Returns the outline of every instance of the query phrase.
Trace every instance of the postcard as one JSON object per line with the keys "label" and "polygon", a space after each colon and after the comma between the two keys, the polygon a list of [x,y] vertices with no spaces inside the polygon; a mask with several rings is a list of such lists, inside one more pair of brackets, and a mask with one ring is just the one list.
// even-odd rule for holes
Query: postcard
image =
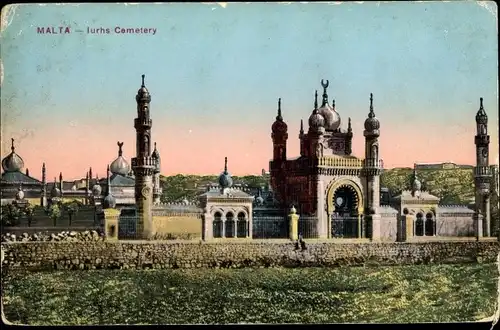
{"label": "postcard", "polygon": [[500,253],[497,5],[490,1],[457,2],[297,2],[10,4],[1,9],[1,203],[2,321],[8,325],[334,324],[391,324],[475,322],[478,327],[491,328],[498,320],[498,258]]}

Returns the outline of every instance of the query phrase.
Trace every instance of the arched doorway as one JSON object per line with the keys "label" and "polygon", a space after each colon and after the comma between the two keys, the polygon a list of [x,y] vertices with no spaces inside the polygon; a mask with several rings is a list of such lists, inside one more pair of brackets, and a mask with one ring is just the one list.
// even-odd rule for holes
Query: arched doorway
{"label": "arched doorway", "polygon": [[246,216],[244,212],[239,212],[237,218],[237,237],[242,238],[243,238],[247,237],[248,233],[248,228]]}
{"label": "arched doorway", "polygon": [[355,238],[359,236],[360,225],[359,220],[359,197],[355,188],[351,185],[346,184],[338,186],[333,195],[333,211],[331,215],[331,237],[348,238]]}
{"label": "arched doorway", "polygon": [[432,212],[428,212],[426,215],[425,228],[425,235],[428,236],[434,236],[435,234],[435,225],[434,216]]}
{"label": "arched doorway", "polygon": [[213,226],[213,237],[216,238],[221,238],[222,236],[222,230],[223,226],[222,221],[222,215],[220,212],[216,212],[214,215]]}
{"label": "arched doorway", "polygon": [[235,237],[235,222],[234,215],[232,212],[228,212],[226,215],[225,228],[225,237],[227,238],[231,238]]}
{"label": "arched doorway", "polygon": [[424,236],[424,223],[423,214],[419,212],[416,216],[415,227],[415,236]]}

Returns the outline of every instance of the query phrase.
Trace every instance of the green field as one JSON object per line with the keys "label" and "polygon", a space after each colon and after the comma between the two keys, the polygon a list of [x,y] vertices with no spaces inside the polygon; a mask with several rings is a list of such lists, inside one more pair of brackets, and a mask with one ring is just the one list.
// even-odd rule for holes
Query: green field
{"label": "green field", "polygon": [[114,271],[110,270],[24,273],[10,273],[2,278],[4,312],[7,320],[16,324],[44,325],[133,324],[174,324],[281,323],[313,323],[364,322],[395,323],[474,321],[492,316],[496,308],[497,264],[464,264],[460,265],[424,265],[389,267],[319,268],[271,269],[238,269],[216,270],[212,269],[140,271]]}

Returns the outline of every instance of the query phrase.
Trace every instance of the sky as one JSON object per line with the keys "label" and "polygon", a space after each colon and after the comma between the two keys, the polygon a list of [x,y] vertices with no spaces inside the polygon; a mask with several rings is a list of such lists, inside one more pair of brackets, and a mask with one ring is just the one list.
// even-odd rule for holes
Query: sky
{"label": "sky", "polygon": [[[271,126],[276,117],[278,98],[282,98],[283,117],[288,126],[288,158],[299,156],[299,120],[306,122],[313,109],[314,91],[322,92],[321,79],[329,79],[329,97],[334,99],[345,129],[348,116],[353,120],[353,155],[364,158],[363,124],[369,112],[369,95],[373,92],[375,113],[380,122],[380,154],[386,168],[412,166],[416,162],[454,162],[460,164],[475,164],[475,117],[481,96],[489,118],[490,164],[498,163],[498,72],[497,9],[495,2],[467,2],[312,3],[225,3],[121,4],[13,5],[2,8],[1,57],[2,64],[1,107],[2,158],[10,152],[10,139],[15,138],[16,151],[23,159],[32,176],[40,178],[42,162],[46,163],[48,180],[62,172],[65,180],[84,177],[89,167],[102,178],[107,165],[117,157],[117,142],[122,140],[124,156],[130,162],[135,153],[135,131],[132,122],[137,115],[135,98],[143,73],[151,96],[152,140],[157,142],[162,161],[162,174],[219,174],[224,168],[224,157],[228,156],[228,169],[234,175],[260,174],[262,169],[268,169],[272,153]],[[116,28],[156,28],[156,33],[123,34],[114,32]],[[58,32],[60,27],[70,27],[70,33],[46,34],[37,33],[37,28],[52,27]],[[95,29],[110,28],[110,34],[87,33],[87,28]]]}

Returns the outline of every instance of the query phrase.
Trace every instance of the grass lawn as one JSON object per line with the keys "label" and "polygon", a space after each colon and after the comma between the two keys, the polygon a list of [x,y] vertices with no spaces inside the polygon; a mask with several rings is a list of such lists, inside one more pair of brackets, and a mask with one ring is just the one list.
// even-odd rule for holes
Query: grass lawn
{"label": "grass lawn", "polygon": [[492,316],[496,308],[497,286],[497,264],[463,264],[459,265],[423,265],[388,267],[381,267],[266,269],[214,269],[129,271],[123,270],[68,271],[27,273],[13,272],[2,278],[4,313],[7,319],[16,324],[43,325],[150,324],[216,324],[239,323],[366,323],[454,322],[479,320]]}

